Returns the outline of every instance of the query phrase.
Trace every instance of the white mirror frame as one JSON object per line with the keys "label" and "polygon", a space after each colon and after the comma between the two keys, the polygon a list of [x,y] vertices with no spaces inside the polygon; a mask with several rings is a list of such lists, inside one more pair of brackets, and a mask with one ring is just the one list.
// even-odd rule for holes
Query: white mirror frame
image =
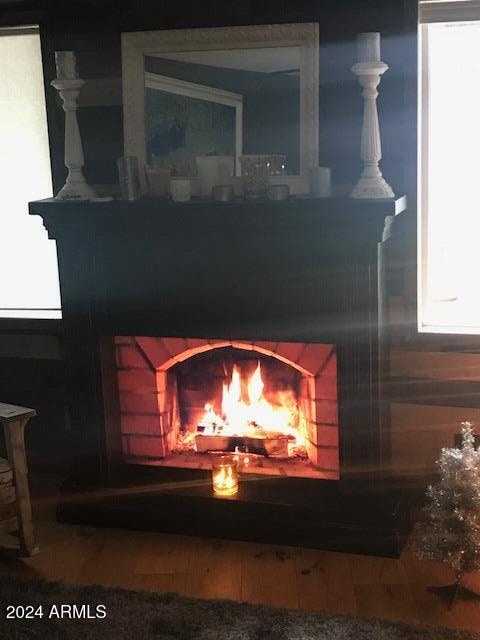
{"label": "white mirror frame", "polygon": [[[291,24],[168,30],[122,33],[122,69],[124,129],[124,154],[137,157],[141,168],[145,166],[146,160],[145,127],[145,81],[144,58],[147,54],[180,51],[297,46],[300,50],[300,175],[277,176],[271,181],[289,185],[291,193],[308,193],[308,173],[310,168],[318,165],[319,134],[319,30],[317,23]],[[140,175],[143,190],[146,191],[145,172],[141,170]]]}

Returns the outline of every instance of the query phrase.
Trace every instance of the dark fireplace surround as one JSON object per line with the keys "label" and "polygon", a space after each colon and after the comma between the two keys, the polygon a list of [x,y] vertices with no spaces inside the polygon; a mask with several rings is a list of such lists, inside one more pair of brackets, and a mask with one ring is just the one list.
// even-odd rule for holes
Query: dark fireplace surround
{"label": "dark fireplace surround", "polygon": [[[382,365],[379,314],[378,248],[387,218],[405,210],[405,199],[370,201],[297,198],[287,202],[173,203],[167,201],[59,202],[48,200],[30,203],[30,214],[42,216],[50,237],[57,241],[72,432],[72,472],[62,491],[56,514],[63,521],[265,541],[391,555],[400,551],[403,528],[397,493],[388,477],[389,428],[380,421],[379,375]],[[140,395],[128,397],[137,407],[129,410],[125,397],[142,377],[158,396],[167,389],[167,372],[178,362],[214,347],[238,348],[283,359],[310,376],[311,400],[319,409],[309,429],[309,459],[325,476],[319,478],[243,473],[238,494],[224,498],[213,494],[209,469],[162,466],[171,430],[159,404],[152,411],[141,405]],[[333,350],[335,375],[321,384],[322,349]],[[300,344],[305,355],[294,361],[285,356],[292,344]],[[137,455],[128,455],[128,438],[135,442]]]}

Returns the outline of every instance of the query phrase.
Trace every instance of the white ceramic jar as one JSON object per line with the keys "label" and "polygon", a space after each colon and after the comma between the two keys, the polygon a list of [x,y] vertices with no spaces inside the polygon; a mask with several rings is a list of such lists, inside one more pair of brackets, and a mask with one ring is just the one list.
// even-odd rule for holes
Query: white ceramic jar
{"label": "white ceramic jar", "polygon": [[228,184],[234,174],[234,168],[235,160],[233,156],[208,156],[197,156],[196,160],[198,177],[200,181],[200,188],[202,197],[208,198],[212,198],[212,190],[214,186]]}
{"label": "white ceramic jar", "polygon": [[170,178],[170,193],[173,201],[178,202],[188,202],[191,198],[191,183],[190,179],[182,178]]}

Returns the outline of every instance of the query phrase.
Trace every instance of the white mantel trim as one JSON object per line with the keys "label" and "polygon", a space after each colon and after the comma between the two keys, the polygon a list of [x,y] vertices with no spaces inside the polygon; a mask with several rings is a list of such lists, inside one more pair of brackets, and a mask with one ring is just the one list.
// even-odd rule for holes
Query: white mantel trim
{"label": "white mantel trim", "polygon": [[453,1],[447,0],[424,0],[419,2],[419,20],[421,23],[444,22],[455,22],[480,20],[480,0],[457,0]]}

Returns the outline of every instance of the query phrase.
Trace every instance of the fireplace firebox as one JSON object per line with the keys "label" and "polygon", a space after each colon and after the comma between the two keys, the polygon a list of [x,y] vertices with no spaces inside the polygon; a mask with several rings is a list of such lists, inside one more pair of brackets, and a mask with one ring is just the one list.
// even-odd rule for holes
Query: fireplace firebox
{"label": "fireplace firebox", "polygon": [[334,345],[281,342],[144,337],[134,336],[116,336],[115,343],[123,458],[127,463],[173,467],[209,469],[214,455],[227,452],[233,453],[244,473],[339,480],[339,470],[336,353]]}
{"label": "fireplace firebox", "polygon": [[[57,240],[72,441],[72,466],[56,511],[61,521],[265,541],[388,555],[399,554],[403,532],[398,483],[389,481],[389,424],[380,421],[380,372],[383,366],[379,301],[382,288],[377,255],[386,217],[398,215],[405,209],[405,199],[368,201],[298,198],[284,202],[254,201],[173,203],[166,201],[61,202],[50,200],[31,203],[29,212],[42,217],[50,237]],[[235,457],[240,471],[239,490],[233,495],[216,495],[212,488],[211,465],[224,454]]]}

